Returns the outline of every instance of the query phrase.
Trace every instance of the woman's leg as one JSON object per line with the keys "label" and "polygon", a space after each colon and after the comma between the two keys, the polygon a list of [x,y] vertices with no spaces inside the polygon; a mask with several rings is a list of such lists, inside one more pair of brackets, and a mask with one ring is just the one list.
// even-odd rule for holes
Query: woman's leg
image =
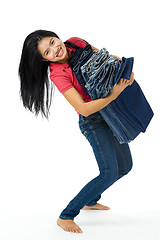
{"label": "woman's leg", "polygon": [[[118,180],[122,177],[126,175],[132,168],[133,163],[132,162],[132,158],[129,146],[127,143],[121,144],[118,142],[117,138],[113,136],[113,134],[112,133],[113,143],[112,141],[116,154],[116,155],[118,166],[118,176],[117,180]],[[101,197],[101,195],[98,195],[88,203],[87,202],[86,206],[93,206],[97,204],[97,202]]]}
{"label": "woman's leg", "polygon": [[73,220],[79,213],[82,208],[92,200],[90,199],[95,199],[118,179],[119,175],[118,164],[117,159],[116,152],[114,147],[112,134],[110,129],[99,113],[92,114],[88,117],[83,117],[81,114],[79,125],[80,123],[80,128],[82,132],[89,142],[92,147],[94,153],[99,167],[100,174],[83,187],[83,188],[70,202],[67,206],[62,212],[59,217],[62,219],[69,219]]}
{"label": "woman's leg", "polygon": [[114,138],[114,147],[116,152],[118,165],[119,173],[118,179],[117,180],[124,176],[125,175],[131,170],[133,165],[132,158],[129,146],[127,143],[121,144],[120,145],[116,138]]}

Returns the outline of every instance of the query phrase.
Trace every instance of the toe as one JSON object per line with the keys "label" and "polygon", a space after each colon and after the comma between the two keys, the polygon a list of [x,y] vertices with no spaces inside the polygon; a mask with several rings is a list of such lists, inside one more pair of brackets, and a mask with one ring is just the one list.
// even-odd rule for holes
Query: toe
{"label": "toe", "polygon": [[78,228],[78,232],[81,233],[82,233],[82,232],[81,228]]}
{"label": "toe", "polygon": [[110,208],[106,206],[105,205],[104,209],[109,210]]}

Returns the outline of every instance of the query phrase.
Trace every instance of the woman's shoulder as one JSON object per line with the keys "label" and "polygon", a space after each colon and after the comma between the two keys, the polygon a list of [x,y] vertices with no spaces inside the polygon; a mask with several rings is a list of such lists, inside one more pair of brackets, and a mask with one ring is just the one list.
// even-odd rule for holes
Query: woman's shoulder
{"label": "woman's shoulder", "polygon": [[49,63],[50,75],[54,76],[67,75],[69,74],[70,76],[69,72],[70,68],[69,70],[69,64],[67,63],[61,64],[49,62],[51,63]]}
{"label": "woman's shoulder", "polygon": [[88,43],[87,41],[81,38],[77,37],[72,37],[68,39],[67,38],[66,42],[70,42],[80,47],[84,48]]}

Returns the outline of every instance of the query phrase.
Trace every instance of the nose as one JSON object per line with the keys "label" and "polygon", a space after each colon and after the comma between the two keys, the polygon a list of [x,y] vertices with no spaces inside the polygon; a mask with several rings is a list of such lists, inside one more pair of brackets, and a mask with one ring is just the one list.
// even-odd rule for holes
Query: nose
{"label": "nose", "polygon": [[58,46],[51,46],[51,50],[54,56],[56,56],[58,52],[59,49]]}

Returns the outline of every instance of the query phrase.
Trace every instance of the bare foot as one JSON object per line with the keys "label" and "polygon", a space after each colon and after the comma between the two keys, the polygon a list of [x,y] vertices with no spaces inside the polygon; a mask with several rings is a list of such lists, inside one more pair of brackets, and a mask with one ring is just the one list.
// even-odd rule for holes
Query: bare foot
{"label": "bare foot", "polygon": [[79,226],[76,224],[75,223],[73,220],[65,220],[58,218],[57,223],[62,229],[69,232],[78,233],[83,233]]}
{"label": "bare foot", "polygon": [[84,210],[109,210],[110,208],[106,206],[102,205],[98,203],[96,205],[92,206],[85,206],[81,209]]}

